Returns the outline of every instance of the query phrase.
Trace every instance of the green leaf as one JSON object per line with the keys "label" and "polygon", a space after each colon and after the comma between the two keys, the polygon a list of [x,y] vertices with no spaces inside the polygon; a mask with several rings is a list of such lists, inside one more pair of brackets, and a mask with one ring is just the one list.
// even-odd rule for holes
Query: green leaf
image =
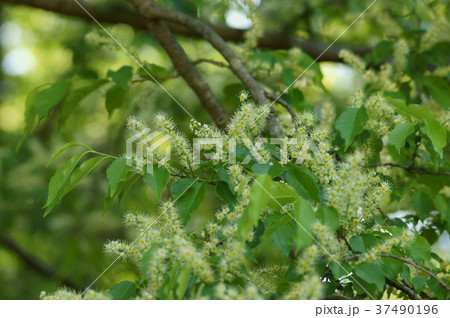
{"label": "green leaf", "polygon": [[431,256],[431,249],[430,245],[427,240],[423,237],[421,236],[417,236],[415,240],[411,243],[407,245],[406,250],[408,254],[408,256],[412,257],[417,260],[430,260]]}
{"label": "green leaf", "polygon": [[100,87],[109,82],[106,78],[102,80],[96,81],[86,86],[77,89],[70,92],[68,96],[65,100],[61,107],[61,111],[60,115],[59,124],[60,127],[64,126],[71,113],[72,113],[84,98]]}
{"label": "green leaf", "polygon": [[176,206],[180,214],[181,218],[181,222],[184,227],[190,218],[190,214],[198,208],[202,202],[204,198],[205,194],[205,183],[196,181],[195,179],[185,178],[180,179],[172,185],[172,193],[174,197]]}
{"label": "green leaf", "polygon": [[151,188],[158,198],[161,198],[161,194],[165,188],[168,180],[169,180],[170,176],[170,175],[166,168],[163,166],[158,167],[158,165],[153,165],[153,171],[151,174],[147,172],[147,166],[145,169],[146,172],[143,179],[144,182],[150,185]]}
{"label": "green leaf", "polygon": [[129,281],[123,281],[119,283],[114,285],[111,289],[110,293],[113,300],[127,300],[131,299],[134,295],[136,291],[136,285],[133,283]]}
{"label": "green leaf", "polygon": [[40,85],[31,90],[28,94],[25,103],[25,110],[24,114],[25,120],[25,128],[21,139],[16,148],[16,151],[18,151],[27,137],[35,127],[37,120],[37,114],[35,106],[36,99],[41,89],[44,85]]}
{"label": "green leaf", "polygon": [[356,135],[362,132],[364,125],[368,118],[365,108],[361,107],[359,108],[349,108],[340,115],[335,124],[336,129],[340,132],[341,137],[345,140],[345,150],[346,151],[354,139]]}
{"label": "green leaf", "polygon": [[270,163],[272,164],[261,164],[257,163],[253,164],[251,168],[254,173],[257,174],[268,174],[273,178],[277,177],[281,175],[284,169],[282,165],[277,161],[274,161]]}
{"label": "green leaf", "polygon": [[294,232],[290,223],[285,223],[279,227],[269,235],[272,240],[272,245],[280,250],[280,253],[283,258],[286,258],[289,254],[294,242]]}
{"label": "green leaf", "polygon": [[107,158],[103,157],[96,157],[85,160],[79,167],[74,170],[70,177],[69,181],[65,187],[62,195],[61,198],[67,194],[69,192],[88,174],[102,161]]}
{"label": "green leaf", "polygon": [[66,79],[53,84],[48,88],[38,93],[35,101],[35,105],[38,116],[40,120],[48,115],[49,111],[59,103],[63,99],[67,92],[70,86],[70,81]]}
{"label": "green leaf", "polygon": [[[168,77],[169,77],[173,74],[170,71],[163,67],[155,64],[145,62],[144,65],[145,70],[141,68],[139,68],[138,73],[140,77],[152,79],[151,76],[161,78]],[[161,79],[157,81],[161,82]],[[149,74],[151,75],[150,77]]]}
{"label": "green leaf", "polygon": [[263,175],[258,175],[254,180],[249,196],[250,200],[250,204],[245,208],[239,221],[238,226],[237,236],[240,241],[245,241],[253,227],[257,225],[260,215],[263,210],[267,205],[271,197],[267,194],[271,192],[272,179],[269,175],[265,174]]}
{"label": "green leaf", "polygon": [[184,295],[186,292],[191,274],[190,268],[186,267],[182,269],[181,269],[178,274],[176,278],[176,287],[175,292],[177,299],[182,299]]}
{"label": "green leaf", "polygon": [[119,69],[120,70],[114,71],[109,70],[107,74],[108,77],[111,77],[116,84],[125,90],[128,90],[128,83],[131,79],[133,74],[132,72],[132,68],[129,66],[124,66]]}
{"label": "green leaf", "polygon": [[389,144],[394,145],[398,152],[404,146],[407,138],[410,135],[414,132],[414,124],[407,122],[409,123],[405,123],[401,124],[393,129],[390,133],[388,138]]}
{"label": "green leaf", "polygon": [[427,277],[421,276],[416,276],[411,279],[413,284],[414,289],[419,292],[422,291],[425,286],[425,284],[428,279]]}
{"label": "green leaf", "polygon": [[48,215],[51,211],[59,202],[64,192],[64,188],[69,179],[70,176],[75,167],[84,155],[90,151],[88,151],[74,156],[72,158],[59,168],[51,179],[49,183],[49,187],[47,201],[44,207],[48,209],[44,212],[44,217]]}
{"label": "green leaf", "polygon": [[450,104],[450,86],[447,81],[443,79],[436,76],[418,76],[418,80],[426,87],[433,98],[440,107],[448,111]]}
{"label": "green leaf", "polygon": [[313,237],[311,233],[312,226],[316,222],[316,218],[312,207],[310,203],[306,200],[302,198],[299,198],[296,203],[292,214],[296,221],[297,229],[294,239],[296,244],[296,253],[302,248],[307,246],[313,241]]}
{"label": "green leaf", "polygon": [[127,179],[127,175],[131,168],[131,166],[127,165],[126,158],[118,158],[106,169],[106,174],[109,186],[109,196],[112,197],[114,196],[118,188],[119,184]]}
{"label": "green leaf", "polygon": [[375,284],[378,290],[381,292],[384,290],[385,284],[385,276],[384,272],[380,269],[380,267],[375,264],[371,263],[362,263],[360,264],[359,264],[354,268],[355,274],[365,281],[370,284]]}
{"label": "green leaf", "polygon": [[446,145],[447,141],[447,131],[437,120],[433,119],[424,119],[425,125],[424,129],[428,137],[429,137],[436,152],[438,152],[441,158],[443,157],[443,149]]}
{"label": "green leaf", "polygon": [[328,227],[330,231],[334,232],[339,228],[340,224],[339,217],[339,213],[332,207],[326,206],[328,207],[320,207],[318,211],[318,217],[322,224],[324,224]]}
{"label": "green leaf", "polygon": [[77,141],[72,141],[58,148],[52,155],[47,164],[47,166],[57,157],[63,152],[69,148],[77,146],[81,146],[85,147],[85,146]]}
{"label": "green leaf", "polygon": [[369,63],[373,62],[374,65],[380,65],[383,61],[392,56],[392,55],[394,51],[394,46],[392,42],[384,41],[380,41],[370,53],[366,55],[365,59],[367,63]]}
{"label": "green leaf", "polygon": [[106,93],[105,102],[105,106],[109,114],[109,116],[111,116],[114,110],[122,107],[124,104],[126,100],[128,91],[120,86],[118,85],[113,85]]}
{"label": "green leaf", "polygon": [[394,99],[390,98],[388,99],[391,105],[395,108],[397,112],[402,113],[406,115],[411,116],[415,118],[420,120],[429,119],[436,119],[436,115],[429,109],[423,106],[415,104],[411,104],[407,107],[406,104],[403,100],[399,99]]}
{"label": "green leaf", "polygon": [[346,276],[350,274],[352,270],[349,264],[347,263],[337,263],[333,261],[329,263],[329,267],[331,270],[335,279],[338,279],[344,276]]}
{"label": "green leaf", "polygon": [[297,193],[306,199],[311,200],[315,202],[320,202],[319,192],[319,188],[317,183],[306,168],[300,167],[292,164],[290,171],[289,169],[286,173],[286,179],[287,183],[295,189]]}
{"label": "green leaf", "polygon": [[216,183],[215,194],[223,201],[228,204],[233,204],[236,202],[236,198],[234,194],[232,193],[228,184],[224,181],[220,181]]}
{"label": "green leaf", "polygon": [[285,183],[277,182],[272,182],[270,189],[265,189],[267,190],[266,195],[270,196],[267,204],[273,211],[281,210],[284,205],[294,202],[298,197],[297,193],[294,188],[289,185]]}

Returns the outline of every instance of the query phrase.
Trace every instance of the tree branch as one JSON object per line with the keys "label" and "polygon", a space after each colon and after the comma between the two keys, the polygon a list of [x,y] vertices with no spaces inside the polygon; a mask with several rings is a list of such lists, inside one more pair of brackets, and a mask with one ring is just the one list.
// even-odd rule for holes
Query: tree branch
{"label": "tree branch", "polygon": [[386,277],[385,279],[387,284],[405,293],[410,299],[415,300],[421,300],[413,290],[407,286],[403,284],[398,284],[392,281]]}
{"label": "tree branch", "polygon": [[423,167],[417,167],[413,165],[408,165],[410,166],[393,163],[381,163],[379,164],[369,164],[365,166],[369,168],[383,166],[389,166],[402,168],[409,172],[414,172],[419,174],[438,175],[450,175],[450,171],[434,172],[430,171]]}
{"label": "tree branch", "polygon": [[[258,39],[258,46],[262,48],[273,49],[288,49],[294,47],[298,47],[306,53],[314,58],[320,57],[317,61],[342,61],[338,56],[338,52],[345,47],[362,56],[366,55],[370,50],[367,48],[362,48],[334,45],[327,50],[321,57],[320,54],[327,48],[328,44],[313,40],[299,41],[283,32],[267,34]],[[102,10],[96,8],[83,2],[83,6],[99,21],[105,23],[123,23],[139,29],[148,30],[144,20],[126,7],[120,8],[115,7]],[[4,0],[4,2],[12,4],[20,4],[42,9],[66,15],[84,19],[93,22],[86,14],[74,1],[66,0]],[[226,41],[241,43],[245,40],[245,31],[223,26],[209,24],[217,34]],[[167,21],[163,18],[167,26],[172,33],[192,37],[199,37],[199,34],[187,28],[171,22]]]}
{"label": "tree branch", "polygon": [[[202,35],[228,62],[232,71],[241,81],[257,103],[261,105],[270,105],[265,95],[264,91],[249,73],[242,63],[231,49],[219,35],[209,26],[202,21],[182,13],[165,8],[150,0],[128,0],[134,5],[138,12],[146,18],[151,20],[156,18],[163,19],[180,24]],[[281,137],[281,133],[277,124],[273,107],[267,121],[269,132],[272,137]]]}
{"label": "tree branch", "polygon": [[437,276],[432,272],[408,260],[402,258],[395,255],[389,254],[380,254],[381,257],[393,258],[402,262],[410,265],[426,273],[435,279],[448,291],[450,291],[450,287],[443,281]]}
{"label": "tree branch", "polygon": [[283,100],[284,99],[279,98],[271,93],[267,91],[265,91],[265,94],[267,98],[283,106],[289,113],[293,122],[294,122],[297,117],[295,113],[290,104]]}
{"label": "tree branch", "polygon": [[[402,262],[410,265],[426,273],[438,281],[446,290],[450,291],[450,287],[441,279],[432,272],[410,261],[392,254],[380,254],[381,257],[392,258],[398,260]],[[352,256],[343,261],[343,263],[346,263],[359,257],[363,255],[364,254],[356,254]]]}
{"label": "tree branch", "polygon": [[74,289],[78,288],[70,279],[58,276],[57,274],[57,270],[37,259],[32,255],[26,251],[21,248],[13,239],[6,235],[2,235],[0,239],[1,244],[12,251],[27,265],[35,271],[43,276],[59,280],[65,285]]}
{"label": "tree branch", "polygon": [[152,34],[169,55],[179,75],[183,77],[187,83],[197,95],[203,105],[219,128],[225,128],[226,124],[228,120],[228,116],[218,100],[215,96],[210,87],[203,79],[195,68],[193,63],[189,59],[182,47],[178,43],[173,36],[170,31],[162,21],[158,20],[149,20],[147,23]]}

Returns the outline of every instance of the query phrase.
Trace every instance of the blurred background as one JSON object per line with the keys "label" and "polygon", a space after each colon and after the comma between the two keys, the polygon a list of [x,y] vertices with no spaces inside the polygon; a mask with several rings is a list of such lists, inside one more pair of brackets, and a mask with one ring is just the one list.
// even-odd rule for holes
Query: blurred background
{"label": "blurred background", "polygon": [[[168,95],[150,81],[132,85],[125,107],[118,109],[110,116],[104,106],[104,90],[96,91],[83,100],[78,111],[72,114],[65,125],[61,126],[55,115],[43,120],[35,131],[25,139],[20,149],[16,149],[21,140],[24,127],[24,107],[27,95],[34,87],[64,78],[87,79],[104,78],[108,70],[116,70],[125,64],[137,71],[137,66],[123,51],[108,43],[92,43],[91,38],[108,40],[97,26],[83,19],[73,18],[32,7],[1,3],[0,40],[1,47],[0,92],[0,299],[37,299],[42,290],[53,291],[63,284],[82,291],[113,261],[102,253],[104,241],[127,237],[121,226],[123,212],[156,209],[157,201],[148,186],[136,184],[120,204],[116,202],[104,214],[102,198],[106,195],[105,165],[93,171],[75,190],[68,194],[49,216],[43,218],[43,207],[46,200],[48,182],[55,171],[76,149],[69,151],[46,167],[50,156],[58,147],[75,139],[99,151],[117,156],[125,152],[125,139],[129,136],[125,128],[126,118],[131,115],[137,115],[148,121],[159,110],[170,114],[186,133],[189,122],[184,113],[180,112]],[[125,24],[107,25],[108,30],[128,49],[145,61],[173,69],[169,59],[152,38],[145,31],[138,31]],[[345,65],[333,62],[322,62],[320,66],[324,76],[323,84],[330,90],[334,104],[343,106],[350,93],[361,85],[361,80]],[[199,68],[230,114],[238,106],[236,80],[228,70],[201,64]],[[251,25],[243,8],[236,5],[216,5],[222,1],[211,1],[211,5],[206,5],[199,16],[234,28],[245,29]],[[329,8],[315,7],[311,25],[323,29],[322,40],[330,42],[349,25],[349,17]],[[181,78],[164,82],[164,86],[201,121],[211,123],[210,118],[200,105],[196,97]],[[136,269],[131,265],[119,261],[96,283],[95,288],[100,289],[126,279],[133,280],[137,277]],[[201,58],[221,59],[209,45],[202,41],[189,38],[180,38],[180,42],[192,59]],[[341,41],[355,44],[376,42],[379,38],[373,28],[363,24],[349,31]],[[212,192],[188,225],[193,229],[201,225],[219,203]],[[287,6],[276,10],[278,18],[287,20],[293,13]],[[279,26],[276,17],[267,21],[267,27],[276,30]],[[320,103],[320,91],[311,89],[311,99]],[[265,11],[269,17],[277,1],[269,1]],[[442,239],[435,248],[443,248],[449,235],[446,240]],[[306,35],[299,27],[296,32],[299,37]],[[105,1],[91,1],[105,5]]]}

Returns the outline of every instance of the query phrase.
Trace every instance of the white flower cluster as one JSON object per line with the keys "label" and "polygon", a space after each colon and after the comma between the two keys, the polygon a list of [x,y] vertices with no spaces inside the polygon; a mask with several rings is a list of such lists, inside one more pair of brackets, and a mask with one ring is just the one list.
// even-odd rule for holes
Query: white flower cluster
{"label": "white flower cluster", "polygon": [[401,74],[404,70],[406,66],[407,62],[407,57],[409,53],[409,48],[408,44],[406,40],[402,38],[398,40],[395,44],[394,51],[394,63],[396,71]]}
{"label": "white flower cluster", "polygon": [[421,46],[422,50],[428,50],[436,44],[440,42],[450,41],[450,25],[445,17],[439,15],[431,24],[425,34],[423,34],[421,41]]}
{"label": "white flower cluster", "polygon": [[368,262],[371,263],[375,262],[380,259],[380,255],[384,253],[389,254],[394,246],[398,246],[404,248],[414,240],[415,236],[411,230],[405,229],[402,234],[398,237],[393,237],[386,240],[382,243],[378,244],[370,249],[370,250],[359,258],[357,262],[358,263]]}
{"label": "white flower cluster", "polygon": [[279,284],[282,279],[288,270],[288,266],[283,264],[274,264],[272,265],[265,265],[254,269],[249,272],[252,282],[254,282],[262,294],[264,294],[267,298],[274,294],[277,290]]}
{"label": "white flower cluster", "polygon": [[350,51],[345,49],[343,49],[339,52],[338,56],[344,60],[344,62],[348,64],[353,68],[358,71],[362,73],[365,71],[366,67],[365,63],[362,58],[354,54]]}
{"label": "white flower cluster", "polygon": [[395,109],[386,99],[381,92],[377,92],[366,99],[365,95],[361,90],[357,90],[352,96],[349,101],[350,105],[358,108],[362,106],[366,108],[369,118],[365,125],[365,128],[374,132],[381,137],[389,135],[390,131],[398,125],[406,122],[405,116],[396,113]]}
{"label": "white flower cluster", "polygon": [[87,300],[106,300],[111,299],[110,295],[104,292],[100,292],[92,290],[88,290],[83,294],[75,292],[75,291],[65,287],[63,287],[51,294],[48,294],[44,291],[41,292],[40,297],[43,300],[82,300],[80,299]]}
{"label": "white flower cluster", "polygon": [[346,158],[346,160],[339,163],[335,178],[332,183],[325,187],[325,192],[328,203],[336,209],[341,215],[341,223],[348,236],[359,235],[364,229],[364,222],[370,221],[380,205],[384,202],[391,192],[390,187],[386,182],[382,181],[375,171],[366,171],[364,167],[366,159],[362,152],[357,152]]}
{"label": "white flower cluster", "polygon": [[288,299],[313,300],[316,300],[322,298],[323,289],[323,285],[320,278],[317,274],[309,274],[300,282],[292,284],[290,291],[286,294],[285,298]]}

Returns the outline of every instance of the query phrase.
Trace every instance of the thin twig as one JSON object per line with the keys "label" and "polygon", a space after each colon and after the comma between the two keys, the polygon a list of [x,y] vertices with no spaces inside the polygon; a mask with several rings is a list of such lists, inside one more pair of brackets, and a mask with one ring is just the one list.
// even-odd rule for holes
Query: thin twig
{"label": "thin twig", "polygon": [[265,94],[267,98],[273,101],[275,101],[279,104],[283,106],[289,113],[293,122],[297,119],[296,115],[291,105],[284,100],[278,97],[267,91],[265,91]]}
{"label": "thin twig", "polygon": [[350,244],[347,239],[342,232],[338,231],[337,232],[338,238],[343,239],[345,243],[349,250],[354,254],[358,254],[357,252],[353,250],[352,246]]}
{"label": "thin twig", "polygon": [[[341,61],[338,55],[343,46],[335,45],[328,50],[323,54],[328,44],[312,39],[305,41],[299,41],[287,32],[266,33],[258,39],[258,47],[273,49],[288,49],[294,47],[298,47],[314,59],[320,55],[319,61]],[[145,21],[128,8],[122,5],[111,4],[106,8],[100,9],[100,6],[91,5],[86,1],[82,4],[87,10],[101,22],[106,23],[124,23],[138,29],[147,30]],[[16,5],[25,5],[83,19],[92,22],[90,18],[86,14],[74,1],[48,0],[4,0],[5,3]],[[245,30],[235,29],[226,26],[209,24],[225,41],[240,42],[245,42]],[[198,33],[190,29],[175,23],[165,20],[171,32],[179,35],[197,38],[201,36]],[[344,46],[362,57],[370,52],[370,48],[352,47],[348,46]]]}
{"label": "thin twig", "polygon": [[435,279],[448,291],[450,291],[450,287],[441,279],[433,273],[430,271],[408,260],[402,258],[395,255],[389,254],[380,254],[381,257],[386,257],[395,259],[407,264],[408,264],[426,273]]}
{"label": "thin twig", "polygon": [[212,64],[219,67],[226,68],[230,68],[230,66],[228,64],[218,61],[211,59],[204,58],[200,58],[193,61],[191,62],[195,65],[197,65],[203,63],[207,63]]}
{"label": "thin twig", "polygon": [[430,171],[423,167],[417,167],[413,165],[408,165],[410,166],[394,163],[381,163],[377,164],[369,164],[365,167],[370,168],[382,166],[389,166],[396,167],[404,169],[409,172],[415,172],[420,174],[437,175],[450,175],[450,172],[448,171],[434,172]]}
{"label": "thin twig", "polygon": [[201,76],[199,72],[195,68],[193,64],[189,59],[183,48],[179,44],[165,24],[165,23],[160,20],[153,20],[148,20],[148,27],[152,34],[168,54],[172,61],[178,73],[192,89],[200,100],[203,106],[208,112],[216,124],[220,128],[225,128],[226,124],[228,121],[228,116],[224,109],[208,84]]}
{"label": "thin twig", "polygon": [[[261,87],[250,74],[246,68],[233,51],[228,45],[209,25],[202,21],[186,14],[163,7],[151,0],[129,0],[135,7],[137,11],[147,19],[162,19],[182,25],[198,33],[214,47],[228,62],[232,71],[240,80],[258,104],[263,105],[270,105]],[[267,124],[271,137],[282,137],[278,125],[273,107],[267,119]]]}
{"label": "thin twig", "polygon": [[[438,281],[446,290],[450,291],[450,287],[441,279],[433,273],[430,271],[410,261],[392,254],[380,254],[379,256],[388,258],[392,258],[398,260],[402,262],[410,265],[426,273]],[[343,261],[343,263],[346,263],[359,257],[363,255],[364,254],[357,254],[350,257]]]}

